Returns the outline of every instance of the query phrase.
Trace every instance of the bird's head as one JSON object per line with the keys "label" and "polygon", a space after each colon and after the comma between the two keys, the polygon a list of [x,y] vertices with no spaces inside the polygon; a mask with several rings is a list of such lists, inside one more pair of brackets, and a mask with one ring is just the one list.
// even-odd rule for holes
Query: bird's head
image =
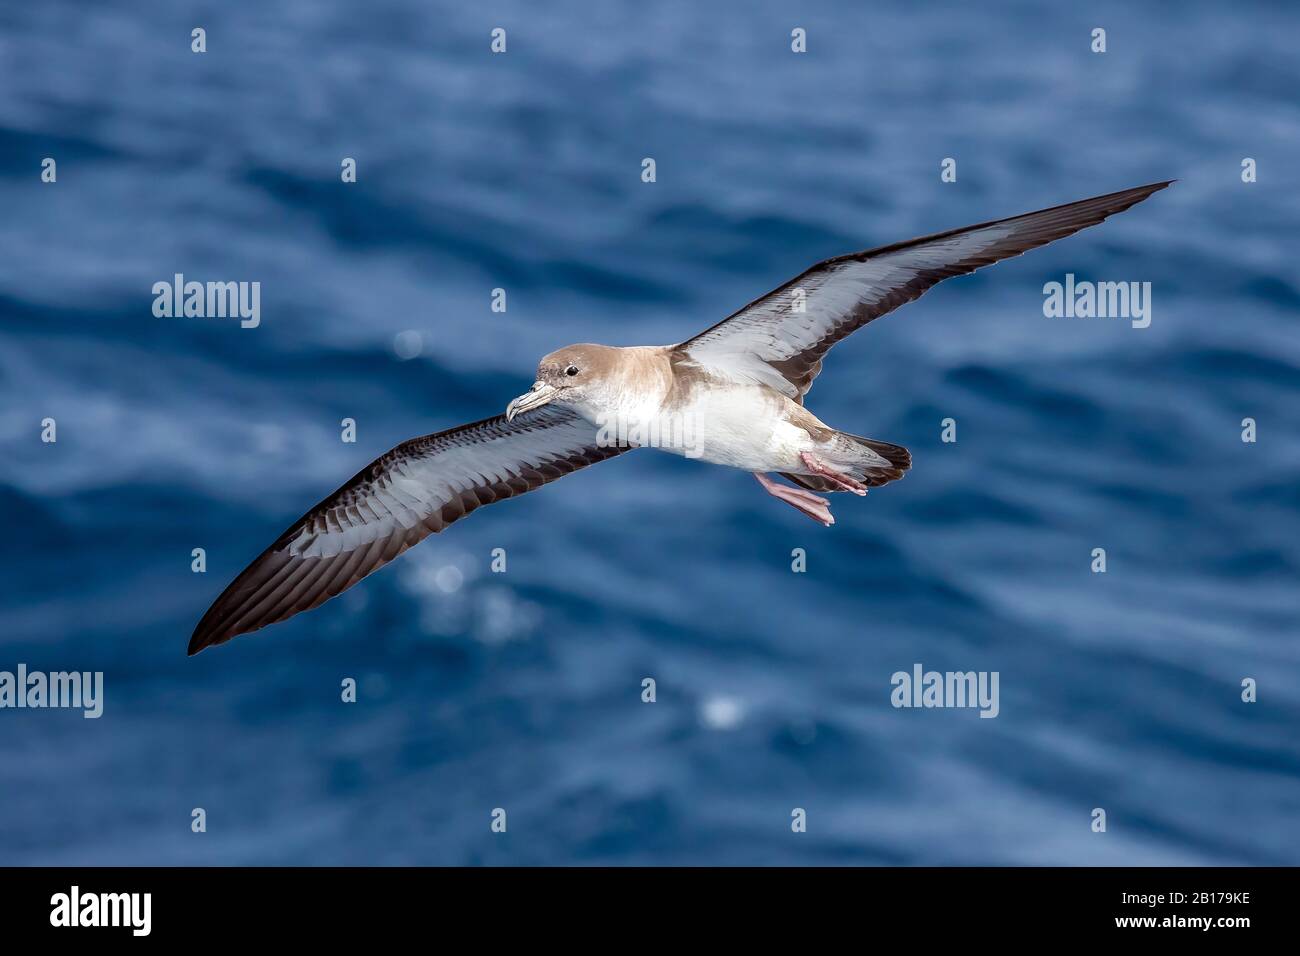
{"label": "bird's head", "polygon": [[578,344],[562,348],[543,357],[538,366],[537,379],[530,390],[509,403],[505,413],[508,420],[523,412],[551,403],[568,406],[580,412],[593,412],[602,404],[618,349],[606,346],[590,344]]}

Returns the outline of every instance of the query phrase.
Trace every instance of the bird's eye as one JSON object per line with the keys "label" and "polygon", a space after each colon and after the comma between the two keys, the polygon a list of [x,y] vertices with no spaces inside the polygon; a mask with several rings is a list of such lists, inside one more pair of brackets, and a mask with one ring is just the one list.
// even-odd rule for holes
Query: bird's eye
{"label": "bird's eye", "polygon": [[578,367],[574,365],[569,365],[565,370],[565,374],[568,376],[576,376],[579,372]]}

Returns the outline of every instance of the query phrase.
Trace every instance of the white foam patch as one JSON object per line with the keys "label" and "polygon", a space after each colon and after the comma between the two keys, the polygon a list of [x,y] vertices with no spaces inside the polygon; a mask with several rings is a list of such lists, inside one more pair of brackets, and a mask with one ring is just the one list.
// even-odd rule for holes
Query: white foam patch
{"label": "white foam patch", "polygon": [[721,695],[706,698],[702,703],[699,710],[699,717],[702,724],[709,729],[724,731],[732,730],[740,726],[746,715],[746,709],[743,701],[736,697]]}

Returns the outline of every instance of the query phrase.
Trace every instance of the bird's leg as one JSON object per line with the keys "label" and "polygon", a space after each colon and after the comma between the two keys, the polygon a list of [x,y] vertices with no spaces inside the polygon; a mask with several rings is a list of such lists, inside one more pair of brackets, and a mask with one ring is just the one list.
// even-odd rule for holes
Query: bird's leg
{"label": "bird's leg", "polygon": [[831,468],[813,454],[805,451],[800,453],[801,459],[810,472],[825,478],[838,486],[843,490],[851,492],[859,496],[866,496],[868,487],[844,474]]}
{"label": "bird's leg", "polygon": [[802,513],[828,527],[834,523],[834,518],[829,509],[829,501],[807,490],[779,483],[760,473],[754,473],[755,478],[770,495],[793,506]]}

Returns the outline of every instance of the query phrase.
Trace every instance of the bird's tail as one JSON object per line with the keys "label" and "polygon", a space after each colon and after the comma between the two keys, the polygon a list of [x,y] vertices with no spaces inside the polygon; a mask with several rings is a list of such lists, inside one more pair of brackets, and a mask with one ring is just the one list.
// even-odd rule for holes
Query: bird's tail
{"label": "bird's tail", "polygon": [[[903,446],[837,431],[823,456],[831,465],[844,470],[847,475],[869,487],[875,487],[901,478],[911,465],[911,453]],[[790,473],[783,473],[784,477],[801,486],[819,493],[844,490],[823,477]]]}

